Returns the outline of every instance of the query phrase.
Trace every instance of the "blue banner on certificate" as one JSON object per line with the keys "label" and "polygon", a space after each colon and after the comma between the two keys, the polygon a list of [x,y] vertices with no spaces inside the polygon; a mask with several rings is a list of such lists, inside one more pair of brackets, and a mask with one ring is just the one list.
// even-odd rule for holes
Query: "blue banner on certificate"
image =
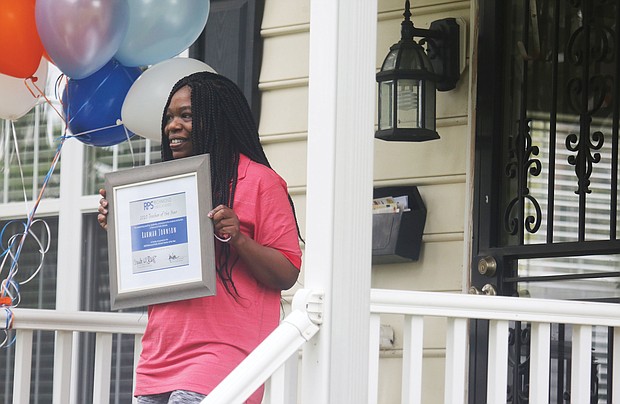
{"label": "blue banner on certificate", "polygon": [[173,268],[189,264],[186,206],[186,196],[184,192],[175,194],[140,200],[130,202],[131,237],[133,266],[133,273]]}

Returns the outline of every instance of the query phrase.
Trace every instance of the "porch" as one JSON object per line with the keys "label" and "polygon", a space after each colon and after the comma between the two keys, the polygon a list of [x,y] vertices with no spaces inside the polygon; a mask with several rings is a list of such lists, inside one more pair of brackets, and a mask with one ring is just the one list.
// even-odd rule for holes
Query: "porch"
{"label": "porch", "polygon": [[[489,320],[487,403],[506,403],[509,383],[509,329],[515,322],[530,323],[529,376],[529,403],[549,403],[550,369],[554,360],[551,348],[551,328],[554,323],[572,327],[572,341],[570,357],[570,384],[567,388],[572,403],[589,403],[591,394],[593,342],[593,326],[613,327],[613,363],[607,364],[612,370],[619,361],[620,318],[615,304],[426,292],[373,289],[370,295],[368,384],[367,403],[383,403],[379,389],[380,328],[382,315],[398,315],[402,320],[402,361],[400,403],[438,402],[433,398],[421,396],[424,377],[423,361],[424,331],[430,320],[440,319],[445,326],[444,380],[434,380],[444,403],[467,403],[470,320],[478,319]],[[146,320],[145,315],[124,313],[64,313],[57,311],[14,309],[13,327],[15,331],[15,373],[13,389],[13,404],[29,403],[33,333],[38,330],[55,331],[53,404],[76,402],[71,387],[76,385],[74,342],[80,333],[96,333],[93,403],[109,403],[112,339],[114,334],[133,335],[136,341],[135,358],[139,355],[140,339]],[[320,332],[322,313],[321,294],[302,288],[294,297],[292,311],[281,324],[203,403],[242,403],[261,383],[266,383],[265,404],[316,403],[312,390],[303,388],[321,383],[312,377],[315,371],[303,372],[309,367],[324,368],[326,363],[305,361],[304,350],[316,341]],[[610,380],[605,380],[607,395],[616,390],[620,377],[615,371]],[[0,323],[7,324],[7,312],[1,312]],[[343,339],[355,339],[354,335],[343,335]]]}
{"label": "porch", "polygon": [[[474,169],[473,144],[476,122],[476,81],[488,71],[479,66],[475,47],[478,40],[478,2],[472,2],[471,11],[469,72],[462,77],[461,98],[443,103],[458,106],[442,115],[448,133],[439,144],[380,147],[375,165],[381,172],[373,176],[373,143],[376,59],[376,43],[377,1],[313,0],[311,25],[321,29],[310,29],[310,51],[307,152],[308,180],[293,182],[295,195],[306,208],[305,290],[298,293],[292,316],[205,402],[237,403],[258,385],[267,382],[266,403],[306,403],[387,402],[380,383],[382,372],[379,365],[382,316],[398,317],[402,334],[402,370],[399,375],[400,403],[459,403],[467,401],[468,378],[469,326],[471,318],[489,321],[487,403],[507,402],[509,339],[514,322],[529,322],[530,341],[528,394],[532,403],[549,403],[550,376],[555,358],[551,345],[553,325],[564,324],[573,329],[570,350],[570,383],[565,387],[573,403],[589,403],[594,343],[591,330],[596,326],[613,327],[612,358],[617,358],[617,305],[606,304],[372,289],[370,294],[370,222],[368,202],[371,198],[373,185],[406,185],[433,184],[442,191],[426,193],[435,200],[451,200],[435,207],[433,224],[442,221],[456,223],[458,215],[445,217],[447,211],[464,212],[458,225],[433,229],[424,241],[440,241],[447,246],[433,250],[434,257],[454,256],[451,262],[431,260],[427,242],[427,255],[418,268],[423,275],[412,277],[405,287],[451,291],[471,285],[468,269],[472,261],[471,253]],[[59,283],[65,290],[58,312],[15,309],[13,328],[17,331],[14,400],[27,403],[31,385],[29,367],[33,334],[37,329],[57,332],[54,380],[54,403],[65,403],[74,400],[71,386],[76,385],[75,344],[78,332],[97,334],[93,403],[108,403],[110,340],[119,332],[135,337],[137,347],[146,318],[134,314],[66,313],[62,311],[79,300],[75,274],[83,270],[78,254],[60,254],[58,267],[75,269],[62,271]],[[78,203],[82,194],[73,173],[81,171],[82,151],[69,150],[75,161],[65,160],[65,184],[73,184],[71,204],[61,204],[60,251],[71,251],[80,212],[96,206],[96,196]],[[433,351],[445,370],[443,380],[435,380],[439,398],[425,396],[420,386],[431,384],[424,377],[424,333],[445,345]],[[285,132],[304,133],[303,117],[300,131],[266,124],[267,141],[279,144]],[[306,79],[305,71],[301,78],[275,75],[279,80],[263,83],[263,89],[283,88]],[[469,2],[430,2],[436,4],[429,13],[445,14],[456,3],[465,14],[470,8]],[[438,161],[446,158],[459,161],[447,171],[421,169],[442,166]],[[617,373],[604,380],[609,392],[617,391]],[[279,151],[281,168],[297,154]],[[419,279],[441,279],[436,283],[420,285]],[[269,36],[284,29],[279,26],[269,29]],[[389,275],[379,274],[383,288]],[[443,333],[428,332],[438,324]],[[437,159],[430,162],[419,157],[426,155]],[[392,284],[402,283],[401,273]],[[305,30],[294,25],[293,33]],[[445,183],[458,186],[443,189]]]}

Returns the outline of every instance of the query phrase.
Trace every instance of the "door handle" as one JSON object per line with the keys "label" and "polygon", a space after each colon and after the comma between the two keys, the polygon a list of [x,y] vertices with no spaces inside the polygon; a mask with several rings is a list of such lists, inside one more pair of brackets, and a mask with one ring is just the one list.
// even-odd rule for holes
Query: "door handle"
{"label": "door handle", "polygon": [[468,294],[473,295],[482,295],[482,291],[478,288],[474,286],[471,286],[468,291]]}
{"label": "door handle", "polygon": [[491,277],[495,276],[497,268],[497,262],[494,257],[490,256],[485,256],[478,261],[478,269],[477,267],[479,273],[484,276]]}
{"label": "door handle", "polygon": [[490,284],[485,284],[482,288],[482,294],[490,296],[495,296],[497,295],[497,291],[494,285]]}
{"label": "door handle", "polygon": [[485,284],[481,289],[475,286],[471,286],[468,291],[468,294],[477,295],[497,296],[497,291],[495,286],[491,284]]}

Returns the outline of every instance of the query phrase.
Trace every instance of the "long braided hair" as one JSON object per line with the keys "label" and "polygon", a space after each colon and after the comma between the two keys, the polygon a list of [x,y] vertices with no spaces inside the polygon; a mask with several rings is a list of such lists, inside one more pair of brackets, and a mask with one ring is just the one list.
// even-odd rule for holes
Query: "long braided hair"
{"label": "long braided hair", "polygon": [[[162,134],[161,155],[163,161],[173,160],[173,156],[168,142],[164,138],[165,116],[173,95],[181,88],[187,86],[191,87],[192,130],[191,138],[194,155],[209,153],[210,159],[212,194],[212,203],[214,207],[221,204],[233,208],[238,176],[239,155],[244,154],[253,161],[271,168],[260,142],[258,131],[246,98],[235,83],[223,76],[205,71],[192,74],[181,79],[173,87],[167,101],[162,119]],[[220,253],[216,260],[217,273],[228,292],[238,294],[232,278],[232,272],[236,261],[231,262],[230,245],[223,243]],[[303,241],[301,237],[292,200],[289,194],[289,201],[295,218],[299,238]]]}

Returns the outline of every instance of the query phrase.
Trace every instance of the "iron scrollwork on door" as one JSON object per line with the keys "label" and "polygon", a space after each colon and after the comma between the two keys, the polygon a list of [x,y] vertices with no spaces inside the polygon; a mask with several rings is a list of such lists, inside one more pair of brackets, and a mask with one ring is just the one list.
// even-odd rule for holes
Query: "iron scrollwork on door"
{"label": "iron scrollwork on door", "polygon": [[[507,159],[504,167],[505,185],[503,228],[507,235],[516,237],[517,245],[523,245],[525,233],[536,234],[544,222],[547,233],[547,242],[553,242],[554,177],[563,167],[574,167],[575,192],[579,199],[578,241],[586,240],[586,196],[592,192],[590,187],[596,164],[601,162],[601,152],[607,140],[610,144],[614,135],[609,120],[614,113],[619,84],[615,65],[618,51],[617,34],[613,28],[613,22],[600,16],[613,8],[611,0],[595,0],[583,1],[574,0],[552,6],[545,1],[542,10],[529,10],[535,16],[545,23],[552,20],[556,28],[539,33],[538,26],[526,27],[514,47],[521,48],[527,45],[531,31],[535,33],[533,41],[542,54],[538,58],[514,57],[513,73],[516,84],[513,89],[513,105],[506,108],[507,118],[516,121],[515,134],[506,136]],[[539,183],[547,182],[547,193],[540,188],[535,195],[531,191],[530,181],[544,174]],[[566,156],[563,164],[555,159],[556,154]],[[538,127],[536,136],[532,135],[534,123],[545,127]],[[542,2],[530,1],[529,4],[535,7]],[[560,20],[560,4],[565,8]],[[601,167],[599,176],[609,169]],[[562,144],[566,151],[556,150]],[[541,207],[548,207],[546,213]]]}
{"label": "iron scrollwork on door", "polygon": [[568,105],[573,112],[579,116],[579,134],[570,133],[566,139],[565,145],[568,150],[575,153],[568,158],[568,164],[575,166],[575,173],[578,180],[576,192],[579,197],[579,210],[580,214],[579,233],[579,241],[585,240],[585,212],[586,194],[591,194],[590,183],[590,178],[593,172],[593,165],[601,161],[601,154],[595,151],[601,150],[605,142],[605,136],[603,132],[598,130],[592,132],[593,117],[601,113],[608,114],[612,106],[614,78],[599,67],[603,64],[613,64],[616,51],[614,33],[611,28],[596,22],[594,13],[595,7],[611,3],[605,0],[593,1],[571,1],[570,3],[582,17],[582,26],[578,27],[571,35],[566,46],[566,61],[576,74],[568,80],[566,89]]}
{"label": "iron scrollwork on door", "polygon": [[[534,176],[540,176],[542,169],[541,160],[531,157],[539,155],[539,148],[533,145],[529,127],[530,119],[523,119],[518,126],[517,136],[510,138],[509,157],[509,162],[505,169],[506,176],[510,179],[516,179],[517,183],[517,195],[511,199],[506,208],[504,216],[504,226],[506,231],[511,235],[522,234],[523,228],[531,233],[536,233],[540,227],[542,218],[542,213],[539,202],[530,194],[528,186],[528,174]],[[526,207],[526,203],[530,203],[534,209],[535,215],[525,215]]]}

